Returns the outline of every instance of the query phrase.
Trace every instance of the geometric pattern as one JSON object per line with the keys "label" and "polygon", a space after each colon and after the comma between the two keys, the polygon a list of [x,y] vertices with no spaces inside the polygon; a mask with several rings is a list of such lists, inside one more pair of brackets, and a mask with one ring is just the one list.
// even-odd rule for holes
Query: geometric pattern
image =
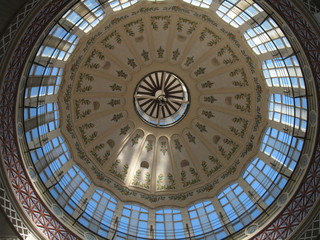
{"label": "geometric pattern", "polygon": [[20,40],[8,66],[9,70],[5,76],[2,89],[5,94],[1,94],[0,113],[1,125],[0,129],[1,155],[12,189],[25,212],[38,228],[45,236],[46,239],[65,239],[71,240],[79,238],[75,236],[59,222],[57,218],[50,213],[33,188],[30,180],[24,170],[20,157],[18,153],[17,138],[15,131],[15,122],[14,118],[16,93],[18,85],[17,79],[20,79],[22,69],[27,60],[28,54],[34,45],[44,28],[69,1],[65,0],[56,0],[51,2],[43,9],[37,15]]}
{"label": "geometric pattern", "polygon": [[[288,239],[289,235],[293,232],[312,209],[320,195],[320,145],[318,141],[318,146],[311,165],[303,182],[300,188],[294,196],[293,195],[288,205],[278,216],[273,223],[268,226],[257,236],[253,239],[259,240]],[[286,21],[286,22],[293,31],[299,41],[303,46],[308,56],[310,65],[314,74],[319,92],[320,74],[320,62],[319,37],[313,30],[312,26],[307,22],[300,11],[295,7],[291,1],[287,0],[278,1],[276,0],[266,0]]]}
{"label": "geometric pattern", "polygon": [[[15,128],[15,109],[14,107],[18,82],[28,54],[47,23],[70,1],[68,0],[56,0],[51,2],[36,16],[14,51],[9,63],[9,70],[4,79],[2,91],[6,93],[1,95],[0,104],[0,153],[5,166],[8,178],[11,183],[11,187],[25,212],[48,239],[67,239],[69,240],[78,239],[72,232],[64,227],[55,216],[50,213],[37,195],[21,163],[17,148]],[[320,196],[320,144],[318,143],[317,150],[304,180],[296,194],[275,220],[253,239],[260,240],[288,239],[289,235],[294,231],[313,208]],[[320,63],[319,38],[302,14],[293,4],[291,0],[265,0],[280,14],[292,30],[304,48],[319,88],[320,78]],[[1,205],[11,220],[18,229],[19,232],[24,238],[27,233],[24,225],[20,221],[10,204],[2,186],[0,186],[0,196]],[[8,39],[12,38],[21,22],[22,17],[27,15],[31,8],[38,1],[30,1],[28,7],[25,7],[20,16],[16,18],[16,25],[10,25],[11,28],[0,41],[0,64],[8,45]],[[315,220],[315,225],[312,225],[311,229],[320,222]]]}
{"label": "geometric pattern", "polygon": [[320,10],[314,3],[314,1],[318,1],[316,0],[302,0],[302,1],[307,9],[312,13],[314,14],[320,12]]}
{"label": "geometric pattern", "polygon": [[317,239],[317,238],[320,234],[320,212],[313,220],[311,225],[309,226],[307,230],[305,230],[303,234],[297,239],[301,240],[313,240]]}
{"label": "geometric pattern", "polygon": [[26,17],[34,8],[34,6],[41,0],[31,0],[25,4],[22,9],[21,8],[13,21],[12,21],[3,34],[0,39],[0,65],[2,65],[2,61],[6,51],[10,44],[11,40],[15,35],[21,24],[25,21]]}
{"label": "geometric pattern", "polygon": [[24,239],[26,239],[29,233],[30,233],[27,227],[21,219],[10,200],[8,195],[7,195],[2,182],[0,178],[0,205],[5,214],[15,228],[18,232],[20,236]]}

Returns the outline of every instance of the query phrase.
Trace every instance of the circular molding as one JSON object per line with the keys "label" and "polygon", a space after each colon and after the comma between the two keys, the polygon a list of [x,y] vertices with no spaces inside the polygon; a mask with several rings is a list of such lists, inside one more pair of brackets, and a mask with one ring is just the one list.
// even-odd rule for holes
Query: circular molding
{"label": "circular molding", "polygon": [[306,80],[308,81],[312,81],[313,79],[312,71],[311,71],[310,67],[306,66],[303,68],[304,75]]}
{"label": "circular molding", "polygon": [[91,234],[93,233],[88,232],[84,234],[86,240],[96,240],[98,239],[94,236],[96,235]]}
{"label": "circular molding", "polygon": [[24,136],[24,131],[23,124],[20,122],[18,122],[17,127],[17,133],[19,138],[23,138]]}
{"label": "circular molding", "polygon": [[61,208],[59,208],[61,207],[55,204],[54,203],[51,207],[53,212],[54,212],[57,217],[62,217],[63,216],[63,212]]}
{"label": "circular molding", "polygon": [[285,193],[281,194],[277,201],[277,204],[280,206],[286,205],[284,204],[288,201],[289,197],[289,194],[288,193]]}
{"label": "circular molding", "polygon": [[310,121],[309,121],[311,125],[313,125],[314,126],[317,122],[318,115],[317,114],[313,109],[310,113]]}
{"label": "circular molding", "polygon": [[259,227],[260,226],[256,224],[252,224],[254,225],[251,225],[245,229],[245,233],[246,235],[250,235],[254,233],[255,231],[256,233],[256,231]]}
{"label": "circular molding", "polygon": [[170,72],[164,71],[157,71],[148,74],[141,79],[136,88],[134,94],[134,100],[136,112],[141,119],[148,124],[155,127],[169,127],[174,125],[181,121],[186,115],[189,109],[190,103],[190,94],[186,85],[180,77]]}
{"label": "circular molding", "polygon": [[300,161],[300,167],[301,169],[305,169],[308,165],[309,161],[309,156],[306,154],[305,154],[301,156]]}
{"label": "circular molding", "polygon": [[37,174],[34,168],[30,167],[28,169],[29,175],[32,180],[37,180]]}

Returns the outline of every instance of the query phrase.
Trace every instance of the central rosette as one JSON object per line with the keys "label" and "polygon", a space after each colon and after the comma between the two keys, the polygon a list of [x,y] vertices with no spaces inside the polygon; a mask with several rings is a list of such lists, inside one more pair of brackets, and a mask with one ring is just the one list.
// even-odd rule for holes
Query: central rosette
{"label": "central rosette", "polygon": [[190,104],[190,95],[186,86],[182,80],[175,74],[165,71],[157,71],[149,74],[142,78],[135,89],[134,96],[135,108],[139,116],[142,120],[150,125],[157,127],[167,127],[172,126],[182,120],[189,108]]}

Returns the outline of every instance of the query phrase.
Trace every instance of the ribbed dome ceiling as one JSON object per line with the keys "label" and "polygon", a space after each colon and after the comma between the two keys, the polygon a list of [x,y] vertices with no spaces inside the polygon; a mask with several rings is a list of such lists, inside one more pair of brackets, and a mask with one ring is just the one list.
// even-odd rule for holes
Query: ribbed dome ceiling
{"label": "ribbed dome ceiling", "polygon": [[[173,204],[185,204],[214,194],[229,182],[236,179],[257,151],[258,142],[268,111],[262,112],[267,106],[267,91],[257,62],[244,40],[240,37],[236,37],[236,31],[220,20],[214,20],[197,10],[169,6],[131,9],[133,17],[121,12],[108,24],[101,23],[98,29],[80,42],[75,53],[69,61],[63,83],[63,88],[59,97],[60,111],[62,119],[62,132],[68,141],[74,160],[85,169],[97,184],[110,190],[122,200],[131,200],[131,195],[140,196],[150,201],[143,201],[149,206]],[[164,128],[162,126],[171,124],[176,113],[190,107],[184,119],[170,127]],[[154,119],[154,127],[139,117],[142,113]],[[170,100],[162,106],[158,100],[163,87],[163,97]],[[179,120],[179,114],[175,117]]]}
{"label": "ribbed dome ceiling", "polygon": [[317,102],[312,75],[290,30],[284,24],[281,30],[278,16],[271,16],[252,0],[202,1],[191,0],[159,1],[148,0],[134,1],[111,1],[81,0],[56,19],[43,35],[44,39],[29,57],[30,67],[21,82],[17,102],[23,103],[23,108],[18,107],[17,120],[18,138],[25,167],[46,205],[69,227],[82,235],[89,229],[87,239],[96,238],[123,239],[128,237],[146,239],[184,239],[188,237],[222,239],[234,234],[237,239],[251,238],[276,216],[292,195],[299,184],[313,151],[317,130]]}

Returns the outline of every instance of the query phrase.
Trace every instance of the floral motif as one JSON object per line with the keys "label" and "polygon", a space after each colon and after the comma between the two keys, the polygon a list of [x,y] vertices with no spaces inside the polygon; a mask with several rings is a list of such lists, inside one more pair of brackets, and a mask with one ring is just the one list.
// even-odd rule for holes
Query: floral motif
{"label": "floral motif", "polygon": [[162,47],[161,45],[158,50],[157,48],[158,58],[163,58],[164,57],[164,53],[165,51]]}
{"label": "floral motif", "polygon": [[226,64],[231,64],[236,62],[240,60],[239,59],[235,54],[234,52],[229,45],[225,45],[227,46],[223,47],[218,51],[217,55],[221,57],[222,56],[226,54],[227,52],[231,57],[228,58],[223,60],[223,63]]}
{"label": "floral motif", "polygon": [[179,17],[179,19],[177,23],[177,30],[178,32],[182,32],[183,28],[184,23],[189,25],[188,31],[187,29],[187,34],[192,34],[195,30],[198,23],[194,21],[184,18]]}
{"label": "floral motif", "polygon": [[229,128],[235,135],[240,137],[243,138],[245,133],[246,133],[247,128],[249,123],[249,121],[241,117],[236,117],[232,119],[233,122],[238,124],[242,124],[241,128],[239,130],[238,126],[237,128],[233,126]]}
{"label": "floral motif", "polygon": [[204,67],[199,67],[194,73],[194,74],[197,78],[200,74],[201,75],[205,74],[206,68]]}
{"label": "floral motif", "polygon": [[122,70],[118,70],[120,71],[117,71],[117,76],[119,77],[123,77],[121,78],[127,79],[128,76],[129,75]]}
{"label": "floral motif", "polygon": [[214,117],[216,116],[212,113],[212,111],[203,110],[201,114],[209,119],[213,118]]}
{"label": "floral motif", "polygon": [[253,141],[255,137],[253,136],[255,135],[251,135],[249,141],[248,141],[246,146],[244,150],[241,154],[241,157],[243,157],[249,153],[251,150],[252,152],[253,146]]}
{"label": "floral motif", "polygon": [[172,60],[176,61],[179,56],[181,53],[179,52],[179,48],[176,49],[176,50],[172,52]]}
{"label": "floral motif", "polygon": [[149,202],[154,203],[156,202],[165,200],[167,198],[164,196],[152,195],[148,195],[142,194],[140,195],[142,199],[148,200]]}
{"label": "floral motif", "polygon": [[182,148],[183,147],[179,140],[180,139],[175,139],[174,141],[175,145],[175,149],[177,149],[180,153]]}
{"label": "floral motif", "polygon": [[120,99],[111,99],[109,103],[108,104],[112,106],[110,107],[113,107],[117,105],[120,105],[121,103]]}
{"label": "floral motif", "polygon": [[190,173],[193,178],[194,179],[187,180],[187,175],[184,169],[183,171],[182,169],[181,174],[181,181],[183,185],[183,187],[187,187],[197,183],[200,182],[200,177],[199,175],[194,168],[190,167],[189,169]]}
{"label": "floral motif", "polygon": [[122,180],[123,182],[128,172],[128,169],[129,167],[127,163],[123,165],[121,172],[118,172],[117,170],[121,161],[117,159],[113,164],[112,162],[112,165],[109,171],[112,174],[116,177]]}
{"label": "floral motif", "polygon": [[198,193],[208,192],[212,191],[217,184],[219,184],[219,179],[215,179],[214,181],[208,184],[203,187],[196,190],[197,193],[200,194]]}
{"label": "floral motif", "polygon": [[153,29],[157,31],[159,28],[157,21],[164,21],[163,26],[163,30],[167,30],[171,21],[171,17],[169,16],[151,16],[151,25]]}
{"label": "floral motif", "polygon": [[114,31],[101,41],[102,45],[108,49],[111,50],[115,49],[115,46],[109,42],[113,37],[115,39],[117,44],[121,44],[122,40],[120,35],[116,30]]}
{"label": "floral motif", "polygon": [[93,128],[96,126],[92,123],[86,123],[79,127],[79,129],[80,133],[84,142],[87,144],[94,140],[97,137],[98,133],[97,131],[94,131],[91,135],[87,136],[86,130],[88,130]]}
{"label": "floral motif", "polygon": [[72,86],[73,85],[69,84],[66,89],[66,91],[64,97],[64,101],[66,105],[66,109],[69,110],[70,108],[71,94]]}
{"label": "floral motif", "polygon": [[129,124],[128,126],[127,124],[126,126],[120,129],[120,134],[118,135],[126,135],[128,131],[130,128]]}
{"label": "floral motif", "polygon": [[147,152],[149,152],[153,150],[153,141],[151,140],[147,140],[147,143],[145,147],[147,150]]}
{"label": "floral motif", "polygon": [[149,61],[150,60],[149,56],[149,52],[144,50],[143,50],[141,54],[141,55],[144,59],[144,61]]}
{"label": "floral motif", "polygon": [[206,126],[202,124],[201,125],[198,121],[195,126],[198,128],[201,133],[203,132],[207,132]]}
{"label": "floral motif", "polygon": [[241,46],[239,42],[236,38],[236,36],[232,33],[223,28],[219,29],[221,30],[221,32],[225,33],[229,39],[229,40],[233,41],[235,45],[239,48],[241,48]]}
{"label": "floral motif", "polygon": [[237,169],[237,165],[241,164],[240,163],[240,162],[238,159],[234,164],[227,169],[222,175],[221,178],[224,179],[231,175],[235,175],[233,174],[235,173]]}
{"label": "floral motif", "polygon": [[201,83],[201,87],[204,89],[207,88],[211,88],[213,84],[214,85],[214,83],[212,83],[212,82],[208,80],[209,81],[207,81],[203,83]]}
{"label": "floral motif", "polygon": [[83,49],[84,52],[86,52],[90,46],[94,43],[95,43],[96,39],[101,36],[102,32],[101,31],[97,33],[92,36],[86,43],[86,45]]}
{"label": "floral motif", "polygon": [[105,58],[105,57],[102,52],[95,49],[90,53],[92,54],[88,57],[86,63],[85,61],[85,66],[92,69],[96,69],[100,68],[100,64],[96,63],[92,63],[92,60],[97,56],[99,60],[104,60]]}
{"label": "floral motif", "polygon": [[245,106],[237,103],[237,104],[234,105],[236,109],[238,109],[243,112],[250,112],[251,110],[251,95],[248,93],[241,93],[236,95],[235,94],[235,99],[239,100],[244,99],[245,101]]}
{"label": "floral motif", "polygon": [[212,104],[213,103],[218,100],[213,96],[204,96],[204,102],[208,102]]}
{"label": "floral motif", "polygon": [[255,117],[255,124],[253,128],[253,131],[257,131],[258,128],[262,120],[261,110],[260,107],[257,107],[257,115]]}
{"label": "floral motif", "polygon": [[142,18],[140,18],[136,20],[124,25],[124,28],[126,32],[129,36],[134,37],[135,35],[134,31],[132,30],[132,26],[137,25],[138,25],[138,31],[139,33],[143,33],[144,31],[144,24]]}
{"label": "floral motif", "polygon": [[88,105],[92,102],[91,101],[87,99],[82,98],[80,99],[75,100],[75,108],[76,118],[79,119],[83,118],[90,114],[92,110],[91,109],[87,109],[83,111],[80,110],[80,105]]}
{"label": "floral motif", "polygon": [[79,56],[75,62],[75,63],[71,66],[70,71],[71,69],[70,78],[73,82],[75,80],[75,76],[82,60],[83,56]]}
{"label": "floral motif", "polygon": [[207,28],[206,28],[201,32],[199,37],[200,41],[204,41],[207,36],[210,35],[211,35],[212,39],[211,40],[207,42],[207,46],[211,47],[212,46],[216,45],[221,39],[220,37],[211,30]]}
{"label": "floral motif", "polygon": [[139,10],[132,12],[132,16],[136,15],[140,13],[146,13],[154,11],[158,11],[160,9],[157,7],[143,7],[139,9]]}
{"label": "floral motif", "polygon": [[175,189],[175,181],[173,175],[170,173],[169,172],[167,176],[168,182],[168,183],[166,186],[164,183],[164,176],[161,172],[161,174],[159,174],[156,182],[156,188],[158,191],[165,190],[171,190]]}
{"label": "floral motif", "polygon": [[69,133],[70,134],[72,138],[76,138],[76,137],[73,127],[74,127],[71,120],[71,115],[69,114],[67,114],[66,119],[66,128]]}
{"label": "floral motif", "polygon": [[228,145],[232,147],[231,148],[228,153],[222,145],[220,145],[219,144],[218,149],[222,156],[226,158],[228,160],[230,159],[234,152],[238,149],[239,145],[235,143],[235,142],[230,139],[223,139],[223,143],[224,143]]}
{"label": "floral motif", "polygon": [[189,132],[185,135],[188,137],[188,141],[191,143],[197,144],[196,143],[196,138]]}
{"label": "floral motif", "polygon": [[135,174],[133,178],[133,179],[132,185],[138,186],[146,189],[150,189],[151,181],[151,176],[150,172],[147,172],[144,174],[145,178],[144,182],[142,182],[142,173],[141,169],[138,169]]}
{"label": "floral motif", "polygon": [[121,91],[122,90],[122,86],[119,85],[115,83],[114,84],[109,86],[113,92],[116,91]]}
{"label": "floral motif", "polygon": [[172,195],[168,197],[170,201],[171,200],[178,201],[183,201],[187,199],[189,199],[187,198],[193,196],[193,192],[187,192],[189,193],[184,193],[176,195]]}
{"label": "floral motif", "polygon": [[135,196],[138,194],[134,191],[132,191],[125,187],[118,184],[115,184],[114,182],[113,187],[116,189],[123,195],[126,196]]}
{"label": "floral motif", "polygon": [[190,56],[192,57],[187,57],[187,58],[184,64],[187,68],[188,67],[193,63],[194,63],[194,56]]}
{"label": "floral motif", "polygon": [[108,150],[104,153],[102,157],[97,153],[104,149],[105,145],[105,144],[102,143],[96,146],[90,151],[91,153],[101,165],[102,165],[108,160],[110,155],[110,151]]}
{"label": "floral motif", "polygon": [[92,75],[85,73],[80,73],[79,80],[76,87],[76,91],[79,92],[83,93],[86,92],[90,91],[92,88],[92,86],[84,86],[82,85],[85,80],[90,82],[94,81],[94,77]]}
{"label": "floral motif", "polygon": [[207,177],[213,176],[211,175],[216,172],[220,169],[222,168],[222,164],[221,163],[218,159],[213,156],[209,156],[208,158],[214,165],[210,170],[206,161],[202,161],[201,164],[203,171],[206,173]]}
{"label": "floral motif", "polygon": [[137,64],[136,64],[134,59],[129,59],[128,57],[128,62],[126,63],[134,69],[137,67]]}
{"label": "floral motif", "polygon": [[242,79],[242,81],[234,81],[231,83],[235,86],[240,87],[248,86],[249,85],[248,81],[247,76],[244,69],[242,68],[238,68],[228,74],[232,77],[233,77],[240,74],[240,75]]}
{"label": "floral motif", "polygon": [[138,144],[139,140],[141,137],[141,135],[140,134],[136,134],[136,136],[131,139],[132,143],[132,147],[137,144]]}
{"label": "floral motif", "polygon": [[124,117],[123,113],[118,113],[120,114],[114,114],[112,119],[110,120],[113,121],[118,122],[120,119]]}
{"label": "floral motif", "polygon": [[160,150],[163,154],[164,156],[166,154],[168,150],[167,146],[167,142],[161,142],[160,145],[161,143],[160,148]]}
{"label": "floral motif", "polygon": [[255,69],[253,61],[251,57],[243,50],[241,50],[241,52],[243,55],[244,57],[245,55],[246,62],[248,65],[250,69],[251,73],[255,73]]}

